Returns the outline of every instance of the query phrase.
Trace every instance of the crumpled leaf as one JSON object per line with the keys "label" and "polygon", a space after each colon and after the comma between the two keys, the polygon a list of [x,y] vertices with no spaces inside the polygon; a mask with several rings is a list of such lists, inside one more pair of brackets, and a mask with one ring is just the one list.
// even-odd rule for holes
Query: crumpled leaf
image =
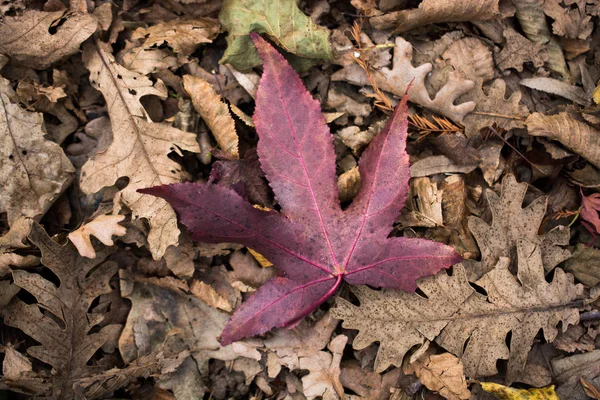
{"label": "crumpled leaf", "polygon": [[219,17],[224,29],[228,32],[227,41],[228,47],[219,63],[230,64],[236,69],[242,71],[247,71],[261,63],[258,53],[250,37],[250,32],[263,33],[289,53],[302,58],[328,60],[332,58],[332,50],[329,41],[329,30],[316,24],[298,8],[295,0],[224,0]]}
{"label": "crumpled leaf", "polygon": [[418,27],[434,23],[486,20],[492,19],[499,16],[499,0],[475,0],[455,1],[433,0],[424,0],[419,5],[417,9],[401,10],[370,18],[370,22],[373,27],[381,30],[395,28],[394,32],[406,32]]}
{"label": "crumpled leaf", "polygon": [[497,399],[504,400],[560,400],[554,389],[554,385],[544,388],[520,389],[505,386],[491,382],[480,382],[483,390],[494,395]]}
{"label": "crumpled leaf", "polygon": [[510,26],[503,31],[503,35],[505,39],[505,44],[501,51],[495,53],[495,59],[498,67],[502,70],[513,68],[520,72],[523,71],[523,64],[530,61],[536,69],[540,67],[548,60],[548,53],[540,43],[533,42],[526,38]]}
{"label": "crumpled leaf", "polygon": [[0,77],[0,98],[2,109],[0,113],[0,139],[3,144],[0,151],[0,179],[3,183],[0,195],[0,212],[7,212],[9,226],[13,224],[21,216],[33,218],[43,215],[50,207],[72,180],[75,170],[59,145],[45,139],[43,114],[26,111],[10,100],[15,95],[6,79]]}
{"label": "crumpled leaf", "polygon": [[[27,348],[28,354],[53,367],[53,378],[47,382],[52,391],[52,398],[61,399],[74,399],[73,383],[77,380],[93,374],[95,369],[86,364],[96,351],[110,339],[115,339],[121,329],[121,325],[106,325],[94,333],[89,332],[105,318],[103,314],[89,312],[89,308],[97,297],[111,291],[108,281],[117,272],[118,266],[113,262],[103,262],[111,250],[103,249],[95,259],[81,258],[72,244],[61,246],[54,242],[37,223],[33,223],[29,239],[42,251],[42,263],[54,273],[60,282],[59,286],[37,274],[19,270],[13,271],[13,277],[16,284],[36,298],[37,303],[27,304],[19,300],[12,302],[6,310],[5,323],[20,329],[41,344]],[[18,381],[14,381],[14,385],[18,386]]]}
{"label": "crumpled leaf", "polygon": [[340,380],[340,364],[342,356],[348,337],[344,335],[338,335],[329,343],[328,348],[332,353],[321,351],[310,357],[301,357],[299,367],[304,370],[308,370],[310,373],[302,378],[304,394],[308,400],[319,398],[326,400],[338,400],[344,398],[344,390]]}
{"label": "crumpled leaf", "polygon": [[[428,62],[415,68],[411,63],[412,55],[412,45],[398,35],[395,41],[393,64],[392,69],[383,68],[373,74],[373,78],[380,89],[402,97],[410,86],[408,92],[409,100],[431,110],[439,113],[457,122],[461,122],[465,116],[475,108],[476,103],[469,101],[455,105],[455,101],[462,95],[470,91],[474,86],[474,82],[465,79],[458,73],[454,71],[449,73],[447,83],[437,93],[432,100],[429,95],[425,86],[425,79],[432,69],[432,65]],[[354,85],[363,86],[371,85],[367,76],[363,69],[356,64],[351,64],[334,73],[331,78],[334,81],[344,80]]]}
{"label": "crumpled leaf", "polygon": [[129,185],[115,196],[115,211],[119,210],[122,203],[131,209],[134,216],[148,219],[150,226],[148,242],[151,253],[155,259],[161,258],[168,246],[177,244],[179,232],[175,213],[169,204],[164,201],[138,193],[136,189],[157,184],[164,184],[177,182],[188,176],[181,166],[167,157],[172,150],[181,154],[181,150],[199,152],[196,135],[179,130],[168,125],[149,122],[147,114],[139,100],[142,96],[153,95],[164,98],[168,94],[161,80],[154,84],[145,76],[127,70],[115,62],[112,56],[100,47],[90,43],[84,47],[83,59],[86,66],[90,71],[90,83],[102,92],[109,105],[109,114],[112,126],[113,142],[106,151],[97,154],[82,167],[81,189],[88,194],[97,192],[104,187],[113,185],[119,178],[126,176],[130,178]]}
{"label": "crumpled leaf", "polygon": [[234,159],[239,159],[238,144],[238,137],[235,128],[235,123],[229,112],[229,107],[222,100],[209,83],[201,78],[186,74],[183,78],[183,86],[185,91],[190,95],[195,109],[206,123],[213,134],[221,150]]}
{"label": "crumpled leaf", "polygon": [[566,8],[561,6],[562,0],[549,0],[544,2],[544,13],[555,20],[552,25],[553,33],[559,36],[563,36],[570,39],[579,39],[583,40],[587,39],[593,30],[592,16],[586,15],[585,8],[567,6]]}
{"label": "crumpled leaf", "polygon": [[[97,25],[97,18],[91,14],[78,14],[65,11],[47,12],[28,10],[20,16],[12,17],[5,17],[0,25],[0,53],[9,56],[12,60],[32,68],[42,70],[47,68],[56,62],[78,52],[81,44],[95,32]],[[51,28],[56,29],[56,32],[51,33]]]}
{"label": "crumpled leaf", "polygon": [[559,246],[568,246],[570,236],[568,228],[553,230],[541,236],[537,233],[544,217],[547,205],[547,198],[543,197],[538,198],[525,208],[521,207],[527,188],[527,183],[517,183],[513,175],[507,175],[503,180],[502,185],[501,196],[490,190],[485,193],[492,213],[492,225],[488,224],[478,217],[469,217],[468,226],[476,240],[481,251],[482,257],[480,268],[478,272],[472,271],[477,277],[493,268],[501,257],[506,257],[516,261],[516,244],[521,239],[527,239],[530,243],[535,243],[542,248],[543,267],[548,271],[569,257],[571,252]]}
{"label": "crumpled leaf", "polygon": [[415,373],[422,383],[429,389],[438,393],[446,399],[450,400],[465,399],[471,398],[471,394],[467,387],[467,383],[464,374],[462,362],[455,356],[449,353],[437,354],[439,355],[426,353],[405,368],[406,373]]}
{"label": "crumpled leaf", "polygon": [[264,256],[284,273],[267,282],[234,313],[221,335],[221,343],[227,344],[245,337],[263,333],[274,327],[293,327],[335,292],[343,280],[353,284],[367,283],[379,287],[392,287],[410,291],[416,288],[416,279],[435,273],[460,259],[450,247],[427,240],[395,237],[387,239],[391,226],[405,199],[409,176],[408,157],[405,151],[407,129],[406,96],[388,123],[362,155],[360,166],[362,186],[351,205],[343,212],[338,199],[333,141],[318,104],[304,87],[299,77],[280,54],[257,34],[252,35],[264,61],[264,72],[258,89],[254,119],[260,138],[257,149],[262,167],[281,207],[282,213],[255,209],[234,192],[216,185],[181,184],[144,189],[142,193],[149,193],[169,200],[177,210],[181,220],[193,234],[195,240],[212,242],[233,241],[246,245]]}
{"label": "crumpled leaf", "polygon": [[[517,245],[519,264],[517,278],[509,270],[510,259],[502,257],[495,268],[475,283],[487,292],[487,297],[478,293],[468,284],[462,265],[455,266],[451,277],[443,273],[422,280],[418,285],[428,298],[418,295],[387,290],[375,291],[366,287],[353,287],[352,290],[361,303],[358,307],[339,297],[332,313],[336,318],[344,319],[342,327],[360,330],[352,345],[357,351],[376,341],[381,342],[375,365],[376,371],[383,371],[391,364],[400,365],[405,354],[412,346],[422,344],[426,340],[435,340],[441,346],[462,359],[466,376],[473,378],[496,375],[496,362],[500,359],[509,359],[506,381],[510,383],[518,379],[525,366],[528,353],[539,330],[543,329],[546,341],[551,342],[558,333],[556,327],[561,320],[563,328],[578,322],[579,314],[576,301],[583,297],[583,285],[574,285],[572,277],[555,268],[553,283],[546,282],[541,259],[541,247],[523,238]],[[506,346],[506,337],[511,332],[510,346]]]}
{"label": "crumpled leaf", "polygon": [[566,112],[562,112],[556,115],[545,115],[541,113],[534,113],[529,116],[526,121],[528,132],[531,136],[544,137],[558,141],[566,147],[571,150],[582,156],[596,167],[600,167],[600,131],[583,122],[578,121]]}
{"label": "crumpled leaf", "polygon": [[73,232],[69,233],[68,237],[77,249],[81,256],[89,258],[96,258],[96,253],[91,242],[90,236],[94,236],[102,243],[107,246],[115,245],[111,236],[122,236],[126,234],[126,228],[118,224],[125,219],[125,215],[100,215],[93,220],[85,224]]}

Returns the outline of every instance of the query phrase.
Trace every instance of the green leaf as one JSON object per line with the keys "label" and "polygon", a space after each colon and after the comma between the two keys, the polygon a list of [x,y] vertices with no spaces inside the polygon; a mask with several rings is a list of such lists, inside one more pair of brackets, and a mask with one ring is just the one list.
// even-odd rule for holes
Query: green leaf
{"label": "green leaf", "polygon": [[234,68],[243,71],[262,64],[255,47],[248,34],[253,31],[267,36],[286,51],[296,56],[303,58],[328,60],[332,58],[332,51],[329,41],[329,30],[316,24],[298,8],[295,0],[225,0],[219,16],[220,21],[228,33],[227,42],[228,46],[223,57],[220,61],[223,64],[231,64]]}

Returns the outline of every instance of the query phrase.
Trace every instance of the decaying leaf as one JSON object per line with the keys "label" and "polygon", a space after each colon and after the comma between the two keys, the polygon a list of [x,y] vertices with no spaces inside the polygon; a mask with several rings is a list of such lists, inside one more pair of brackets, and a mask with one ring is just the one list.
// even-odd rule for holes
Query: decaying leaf
{"label": "decaying leaf", "polygon": [[329,40],[329,30],[316,24],[300,10],[294,0],[224,0],[219,17],[220,21],[228,32],[227,40],[228,46],[220,62],[224,64],[230,64],[240,71],[246,71],[262,63],[250,37],[250,32],[264,33],[271,39],[288,52],[297,56],[309,59],[322,59],[327,60],[332,58],[332,52]]}
{"label": "decaying leaf", "polygon": [[[91,14],[80,14],[63,11],[51,12],[44,12],[32,10],[28,10],[23,15],[15,17],[5,17],[0,25],[0,53],[5,54],[15,61],[35,69],[45,69],[54,63],[79,51],[80,45],[95,32],[97,25],[97,18]],[[51,34],[51,28],[57,30]]]}
{"label": "decaying leaf", "polygon": [[544,2],[544,13],[555,20],[552,26],[553,33],[571,39],[587,39],[593,30],[592,17],[586,14],[585,7],[563,7],[559,4],[562,0],[549,0]]}
{"label": "decaying leaf", "polygon": [[177,182],[188,176],[181,166],[167,157],[172,150],[181,154],[181,150],[199,152],[199,147],[194,134],[181,131],[166,124],[152,123],[147,120],[147,114],[139,100],[142,96],[153,95],[165,98],[167,93],[161,80],[154,84],[145,76],[129,71],[116,63],[113,57],[103,49],[101,44],[89,44],[84,47],[83,60],[90,73],[90,83],[102,92],[108,104],[114,138],[112,143],[106,151],[96,155],[84,165],[82,170],[81,187],[86,193],[94,193],[106,186],[111,186],[120,178],[125,176],[130,178],[129,185],[115,196],[115,210],[119,209],[122,203],[131,209],[135,217],[147,218],[150,224],[148,240],[150,250],[155,259],[161,258],[168,246],[177,243],[180,231],[177,227],[176,215],[170,205],[164,201],[138,193],[136,189],[153,185]]}
{"label": "decaying leaf", "polygon": [[541,113],[534,113],[529,116],[526,122],[529,135],[545,137],[558,141],[571,150],[579,154],[595,166],[600,168],[600,131],[583,122],[577,120],[567,113],[563,112],[556,115],[545,115]]}
{"label": "decaying leaf", "polygon": [[[502,257],[494,269],[475,283],[487,292],[487,297],[478,293],[468,284],[463,266],[455,266],[451,277],[444,273],[421,280],[419,286],[427,298],[418,295],[386,290],[375,291],[366,287],[351,288],[361,303],[358,307],[339,297],[332,315],[344,320],[343,327],[360,330],[353,343],[354,349],[361,349],[376,341],[381,342],[375,365],[376,371],[383,371],[391,364],[400,365],[405,354],[412,346],[422,344],[426,340],[435,340],[441,346],[462,359],[466,375],[471,378],[497,374],[496,363],[499,359],[508,359],[507,383],[513,382],[524,369],[528,353],[539,330],[543,328],[546,341],[552,341],[558,333],[556,327],[561,320],[564,327],[577,323],[579,316],[577,300],[583,297],[583,285],[574,285],[572,277],[555,268],[553,283],[546,282],[541,259],[541,248],[523,238],[517,245],[519,265],[517,278],[509,270],[510,259]],[[510,331],[511,337],[510,345],[506,346],[506,338]]]}
{"label": "decaying leaf", "polygon": [[0,99],[2,110],[0,114],[0,141],[4,144],[0,150],[0,179],[2,183],[2,189],[0,193],[0,211],[7,213],[10,226],[21,216],[33,218],[44,214],[68,185],[71,181],[75,170],[59,145],[44,138],[44,122],[42,114],[23,110],[10,99],[15,95],[6,79],[0,77]]}
{"label": "decaying leaf", "polygon": [[209,83],[201,78],[190,75],[183,76],[183,85],[185,90],[191,98],[194,106],[196,110],[209,127],[221,150],[234,159],[239,159],[238,144],[238,137],[236,133],[234,121],[229,112],[229,107],[222,100]]}
{"label": "decaying leaf", "polygon": [[437,355],[426,353],[410,364],[405,370],[406,373],[415,373],[426,387],[431,390],[437,392],[446,399],[450,400],[467,399],[471,398],[471,394],[467,387],[467,383],[464,374],[462,362],[455,356],[449,353],[445,353]]}
{"label": "decaying leaf", "polygon": [[386,29],[395,28],[395,32],[404,32],[409,31],[417,27],[429,24],[436,23],[456,21],[467,21],[486,20],[495,18],[499,16],[498,0],[473,0],[455,1],[433,0],[425,0],[419,4],[418,9],[412,9],[392,12],[380,16],[376,16],[370,19],[371,24],[377,29]]}
{"label": "decaying leaf", "polygon": [[[412,64],[412,45],[398,35],[395,41],[393,64],[392,69],[384,68],[373,74],[374,79],[379,88],[402,97],[408,89],[409,100],[438,113],[448,117],[457,122],[461,122],[465,116],[475,108],[476,104],[470,101],[458,104],[454,104],[459,97],[474,88],[474,82],[464,79],[458,72],[449,72],[447,83],[437,93],[433,99],[429,96],[425,84],[425,79],[432,69],[432,65],[428,62],[415,68]],[[356,64],[352,64],[333,74],[331,80],[344,80],[354,85],[362,86],[371,85],[366,72]]]}
{"label": "decaying leaf", "polygon": [[340,379],[340,363],[342,356],[348,337],[344,335],[337,336],[329,343],[328,348],[332,353],[321,351],[310,357],[300,357],[299,364],[300,369],[308,370],[310,373],[302,378],[304,394],[308,400],[319,398],[326,400],[336,400],[344,398],[344,391]]}
{"label": "decaying leaf", "polygon": [[94,236],[102,243],[107,246],[115,245],[111,236],[122,236],[126,234],[126,228],[118,224],[125,219],[125,215],[101,215],[89,222],[85,224],[73,232],[69,233],[68,237],[77,249],[81,256],[89,258],[95,258],[96,254],[91,242],[90,236]]}
{"label": "decaying leaf", "polygon": [[[121,325],[106,325],[94,333],[89,332],[103,320],[104,315],[99,313],[91,313],[89,309],[95,299],[102,294],[110,292],[108,281],[117,272],[118,266],[113,262],[103,262],[110,251],[103,249],[94,260],[79,256],[73,245],[60,246],[51,239],[38,224],[34,222],[28,239],[42,251],[42,263],[53,272],[60,282],[59,286],[37,274],[21,270],[13,271],[13,277],[16,284],[36,298],[37,303],[27,304],[19,300],[12,302],[7,309],[4,323],[18,328],[41,344],[29,347],[27,351],[30,355],[52,366],[54,370],[53,377],[46,383],[51,389],[53,399],[74,399],[73,386],[75,381],[93,374],[94,368],[86,365],[94,353],[110,339],[114,340],[121,329]],[[12,383],[18,387],[19,380]]]}
{"label": "decaying leaf", "polygon": [[497,399],[504,400],[560,400],[554,389],[554,385],[544,388],[521,389],[513,388],[490,382],[480,382],[483,390],[494,395]]}

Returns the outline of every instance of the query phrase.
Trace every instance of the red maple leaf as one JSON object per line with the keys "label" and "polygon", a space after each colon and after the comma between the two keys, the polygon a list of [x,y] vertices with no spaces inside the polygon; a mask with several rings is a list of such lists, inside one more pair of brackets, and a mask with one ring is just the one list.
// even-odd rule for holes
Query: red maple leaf
{"label": "red maple leaf", "polygon": [[236,310],[227,323],[220,340],[224,345],[243,338],[263,333],[274,327],[292,327],[333,294],[344,280],[348,283],[415,291],[417,279],[434,274],[461,259],[451,247],[428,240],[399,237],[388,238],[392,224],[402,209],[407,194],[409,177],[409,157],[405,150],[407,134],[407,96],[403,99],[389,120],[385,129],[376,136],[360,159],[361,188],[351,205],[343,211],[338,200],[333,140],[318,103],[304,87],[298,75],[278,52],[257,34],[251,35],[264,63],[264,70],[257,93],[254,119],[259,137],[257,149],[261,165],[281,207],[281,212],[260,210],[243,200],[235,191],[216,185],[184,183],[139,190],[166,199],[176,210],[180,220],[192,233],[195,240],[206,242],[237,242],[259,251],[283,273],[266,283]]}

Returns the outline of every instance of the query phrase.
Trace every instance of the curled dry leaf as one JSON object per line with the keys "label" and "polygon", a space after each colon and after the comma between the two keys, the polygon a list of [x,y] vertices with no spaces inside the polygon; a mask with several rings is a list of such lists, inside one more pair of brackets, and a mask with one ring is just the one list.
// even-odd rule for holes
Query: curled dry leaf
{"label": "curled dry leaf", "polygon": [[192,283],[190,287],[190,292],[195,296],[210,306],[216,308],[223,310],[227,312],[231,312],[232,308],[231,304],[219,294],[209,285],[203,282],[195,280]]}
{"label": "curled dry leaf", "polygon": [[354,167],[339,176],[337,184],[338,185],[339,197],[341,203],[345,203],[351,200],[355,197],[358,192],[360,188],[360,173],[358,167]]}
{"label": "curled dry leaf", "polygon": [[[61,246],[54,242],[37,223],[33,223],[29,240],[42,251],[42,263],[54,273],[60,282],[59,286],[37,274],[27,272],[23,270],[13,271],[13,277],[16,284],[36,298],[37,303],[27,304],[19,300],[12,302],[6,310],[5,323],[18,328],[41,344],[27,348],[28,354],[52,366],[54,371],[52,379],[46,382],[54,399],[74,399],[73,382],[94,374],[94,367],[88,366],[88,361],[109,339],[115,340],[121,328],[121,325],[107,325],[93,333],[89,332],[103,320],[104,315],[100,313],[90,313],[89,308],[97,297],[111,291],[108,281],[118,270],[117,264],[112,262],[104,262],[110,250],[104,249],[93,259],[81,258],[72,244]],[[19,388],[19,380],[11,383]]]}
{"label": "curled dry leaf", "polygon": [[185,90],[191,98],[195,109],[206,123],[213,134],[221,150],[234,159],[239,159],[238,144],[238,137],[236,133],[234,121],[229,112],[229,108],[208,82],[201,78],[186,74],[183,78],[183,85]]}
{"label": "curled dry leaf", "polygon": [[181,166],[167,157],[172,150],[181,154],[181,149],[193,152],[199,152],[196,136],[164,124],[149,122],[146,112],[140,102],[142,96],[153,95],[165,98],[168,92],[160,80],[155,84],[145,76],[129,71],[115,62],[114,58],[99,45],[88,43],[84,48],[83,60],[90,73],[90,83],[101,92],[108,103],[114,141],[106,151],[97,154],[82,167],[81,189],[87,193],[95,193],[104,187],[113,185],[119,178],[126,176],[130,178],[129,185],[115,196],[115,210],[120,209],[122,203],[131,209],[134,216],[148,219],[150,226],[148,240],[150,251],[155,259],[161,258],[168,246],[177,243],[180,231],[177,227],[177,221],[175,213],[169,204],[164,201],[138,193],[136,189],[153,185],[178,182],[187,176]]}
{"label": "curled dry leaf", "polygon": [[0,105],[2,109],[0,113],[0,140],[3,144],[0,151],[0,180],[4,183],[0,195],[0,211],[7,213],[9,226],[21,216],[33,218],[43,215],[50,207],[71,181],[75,170],[59,145],[45,139],[44,122],[42,114],[26,111],[10,100],[15,95],[6,79],[0,77]]}
{"label": "curled dry leaf", "polygon": [[395,32],[404,32],[409,31],[417,27],[435,23],[466,21],[489,20],[499,16],[499,0],[473,0],[455,1],[433,0],[425,0],[419,4],[418,9],[401,10],[370,18],[371,25],[376,29],[390,29],[395,28]]}
{"label": "curled dry leaf", "polygon": [[[54,63],[79,51],[80,45],[95,32],[97,25],[97,18],[90,14],[80,14],[63,11],[51,12],[45,12],[30,10],[20,16],[14,17],[5,17],[0,25],[0,53],[7,55],[14,61],[35,69],[46,69]],[[51,33],[52,27],[56,27],[56,32]]]}
{"label": "curled dry leaf", "polygon": [[[373,74],[373,78],[380,89],[402,97],[408,90],[409,100],[438,113],[448,117],[457,122],[461,122],[465,116],[475,108],[476,103],[469,101],[456,105],[453,103],[462,95],[470,91],[474,86],[474,82],[465,79],[457,72],[449,72],[447,82],[436,94],[433,100],[429,97],[425,84],[425,79],[432,69],[432,65],[428,62],[415,68],[412,64],[412,45],[398,35],[395,43],[392,69],[384,68]],[[335,81],[345,80],[354,85],[362,86],[371,85],[366,72],[356,64],[352,64],[331,75],[331,79]]]}
{"label": "curled dry leaf", "polygon": [[447,400],[452,400],[467,399],[471,398],[471,394],[467,387],[467,383],[465,378],[463,365],[460,359],[449,353],[437,354],[430,354],[427,352],[404,369],[406,373],[415,373],[422,383],[430,390],[437,392]]}
{"label": "curled dry leaf", "polygon": [[308,370],[310,373],[302,378],[304,394],[308,400],[319,398],[326,400],[338,400],[344,398],[344,390],[340,380],[340,364],[342,356],[348,337],[344,335],[337,336],[329,343],[328,348],[331,352],[320,351],[314,355],[307,357],[300,357],[299,364],[300,369]]}
{"label": "curled dry leaf", "polygon": [[101,215],[89,222],[85,224],[73,232],[69,233],[68,237],[77,249],[81,256],[89,258],[96,258],[96,253],[92,245],[90,236],[94,236],[102,243],[107,246],[115,245],[111,236],[122,236],[126,234],[126,228],[118,224],[125,219],[125,215]]}
{"label": "curled dry leaf", "polygon": [[[546,340],[551,342],[558,333],[556,327],[561,321],[564,330],[570,324],[577,324],[579,316],[577,299],[583,299],[583,285],[574,285],[572,277],[555,268],[554,278],[551,283],[546,282],[539,246],[524,239],[517,244],[519,264],[517,278],[509,270],[510,259],[501,258],[495,268],[475,283],[486,291],[487,297],[478,293],[468,284],[463,266],[455,266],[451,277],[444,273],[421,280],[419,286],[427,297],[388,290],[375,291],[366,287],[351,288],[361,304],[356,306],[338,297],[336,307],[332,313],[336,318],[344,319],[343,327],[360,330],[353,343],[354,349],[361,349],[378,340],[381,344],[375,363],[376,371],[382,371],[392,364],[400,366],[404,355],[412,346],[422,344],[427,340],[435,340],[441,346],[462,359],[466,375],[471,378],[496,375],[496,364],[499,359],[508,359],[508,369],[506,379],[509,383],[515,381],[524,369],[528,353],[539,330],[543,329]],[[510,331],[511,337],[510,346],[505,343]]]}
{"label": "curled dry leaf", "polygon": [[558,141],[571,150],[583,157],[596,167],[600,167],[600,132],[587,124],[577,120],[567,113],[562,112],[557,115],[545,115],[541,113],[533,113],[528,117],[526,122],[529,135],[545,137]]}

